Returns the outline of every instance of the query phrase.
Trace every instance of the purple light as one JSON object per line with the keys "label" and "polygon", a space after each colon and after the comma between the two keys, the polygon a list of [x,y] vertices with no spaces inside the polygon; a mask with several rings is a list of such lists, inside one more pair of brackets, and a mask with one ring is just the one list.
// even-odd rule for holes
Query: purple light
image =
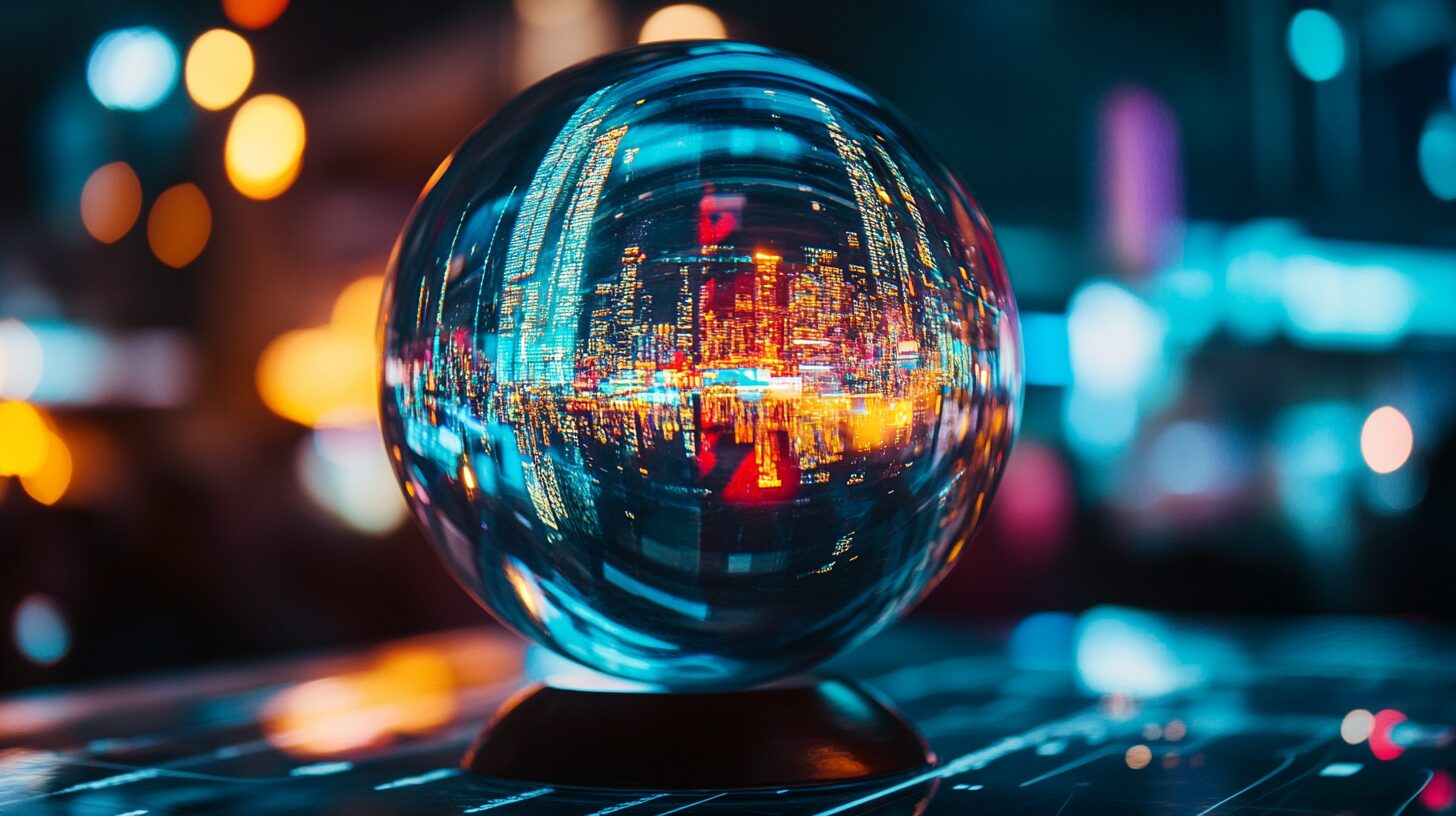
{"label": "purple light", "polygon": [[1178,128],[1173,114],[1158,96],[1140,87],[1126,86],[1115,89],[1103,102],[1100,118],[1101,141],[1099,158],[1102,228],[1113,262],[1128,275],[1144,273],[1177,256],[1182,224],[1182,178]]}

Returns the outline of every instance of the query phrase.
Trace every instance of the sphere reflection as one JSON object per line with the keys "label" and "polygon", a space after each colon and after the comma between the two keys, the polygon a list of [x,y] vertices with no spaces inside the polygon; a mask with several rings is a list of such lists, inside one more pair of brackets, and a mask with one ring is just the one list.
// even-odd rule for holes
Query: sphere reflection
{"label": "sphere reflection", "polygon": [[1016,308],[989,226],[958,183],[878,100],[849,81],[796,57],[741,43],[679,43],[633,49],[566,71],[529,90],[460,146],[428,187],[401,237],[386,289],[381,417],[397,472],[416,513],[457,578],[504,622],[569,657],[605,672],[675,687],[739,686],[778,677],[818,662],[891,621],[915,602],[954,561],[985,509],[1010,446],[1021,386]]}

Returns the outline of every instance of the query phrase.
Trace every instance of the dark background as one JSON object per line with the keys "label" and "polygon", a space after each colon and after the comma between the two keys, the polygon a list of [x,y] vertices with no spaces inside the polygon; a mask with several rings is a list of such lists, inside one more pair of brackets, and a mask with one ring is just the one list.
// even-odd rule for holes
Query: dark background
{"label": "dark background", "polygon": [[[1155,2],[718,0],[709,4],[732,36],[804,53],[859,79],[898,105],[961,174],[996,227],[1025,319],[1028,386],[1019,445],[984,531],[919,615],[1005,616],[1110,603],[1209,613],[1456,615],[1456,203],[1456,4],[1437,0]],[[0,2],[0,398],[35,406],[46,426],[48,457],[64,447],[70,475],[0,474],[0,690],[294,650],[345,645],[486,619],[440,569],[400,502],[381,451],[368,430],[311,429],[270,412],[257,371],[272,341],[288,332],[334,326],[368,359],[368,331],[348,333],[330,311],[350,282],[379,274],[414,198],[448,150],[517,91],[555,69],[634,41],[658,4],[623,0],[293,2],[265,28],[239,28],[217,3]],[[196,36],[216,26],[240,31],[252,47],[257,69],[242,100],[216,112],[195,105],[181,79],[150,110],[109,110],[88,84],[88,55],[109,30],[152,25],[184,56]],[[303,114],[308,136],[297,180],[276,199],[241,196],[224,170],[224,145],[237,105],[262,92],[286,95]],[[160,262],[148,242],[148,213],[161,191],[188,181],[203,192],[212,218],[205,249],[179,269]],[[98,166],[125,160],[142,185],[141,217],[117,242],[101,243],[82,226],[81,190]],[[26,426],[0,423],[0,473],[13,462]],[[1398,437],[1407,424],[1415,445],[1403,460]],[[1312,8],[1318,17],[1306,30],[1292,21]]]}

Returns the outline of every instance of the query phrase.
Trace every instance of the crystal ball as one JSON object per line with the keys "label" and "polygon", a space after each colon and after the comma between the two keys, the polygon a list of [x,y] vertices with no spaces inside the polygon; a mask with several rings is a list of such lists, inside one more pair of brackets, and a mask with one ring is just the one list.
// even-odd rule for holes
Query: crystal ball
{"label": "crystal ball", "polygon": [[1019,326],[1007,275],[989,224],[958,180],[886,103],[853,81],[796,55],[738,42],[688,42],[629,49],[570,68],[527,90],[471,135],[445,160],[420,197],[395,248],[382,308],[381,420],[386,444],[410,506],[456,579],[510,628],[589,668],[661,688],[743,688],[798,672],[871,635],[912,607],[955,562],[986,511],[1012,443],[1021,391]]}

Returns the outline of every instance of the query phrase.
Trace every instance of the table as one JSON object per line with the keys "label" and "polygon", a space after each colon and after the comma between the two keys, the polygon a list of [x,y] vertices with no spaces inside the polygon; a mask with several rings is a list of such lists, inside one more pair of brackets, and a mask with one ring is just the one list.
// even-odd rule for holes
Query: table
{"label": "table", "polygon": [[917,726],[940,759],[928,773],[837,788],[686,792],[559,789],[479,778],[458,770],[459,756],[500,702],[537,679],[588,686],[602,682],[496,628],[440,633],[345,653],[208,669],[71,690],[42,690],[0,700],[0,813],[129,816],[178,813],[317,814],[551,814],[644,816],[738,814],[1142,814],[1415,814],[1450,810],[1456,802],[1456,634],[1434,624],[1379,619],[1191,620],[1104,607],[1076,616],[1048,612],[1003,625],[910,622],[890,630],[825,668],[882,694]]}

